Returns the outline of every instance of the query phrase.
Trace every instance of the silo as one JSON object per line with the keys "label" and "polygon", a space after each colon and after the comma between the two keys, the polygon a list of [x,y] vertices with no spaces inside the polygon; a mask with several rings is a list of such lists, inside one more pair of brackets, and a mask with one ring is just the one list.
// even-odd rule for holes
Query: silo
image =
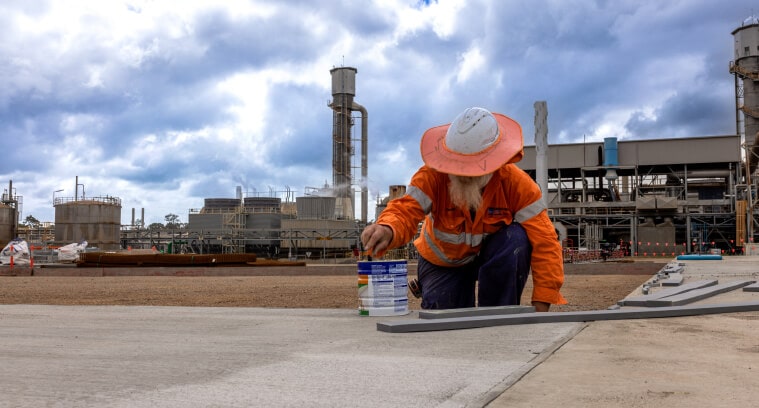
{"label": "silo", "polygon": [[12,239],[16,237],[16,230],[18,214],[16,208],[2,203],[0,203],[0,250],[12,240]]}
{"label": "silo", "polygon": [[205,198],[204,201],[204,205],[203,212],[221,212],[232,211],[240,207],[240,200],[235,198]]}
{"label": "silo", "polygon": [[121,203],[120,198],[112,197],[95,197],[86,199],[64,198],[56,198],[54,203],[55,211],[55,242],[62,245],[86,240],[90,246],[105,250],[120,249]]}
{"label": "silo", "polygon": [[[736,120],[737,134],[744,134],[746,144],[750,146],[756,156],[757,152],[756,138],[759,131],[759,20],[752,16],[743,21],[743,25],[732,32],[734,39],[734,60],[730,65],[730,71],[735,77],[735,91],[737,103]],[[752,159],[750,169],[752,173],[756,167],[756,160]],[[743,128],[739,125],[743,118]]]}
{"label": "silo", "polygon": [[361,113],[361,179],[357,181],[361,186],[361,219],[365,224],[367,215],[368,203],[368,189],[367,185],[368,173],[368,113],[366,109],[354,100],[356,93],[356,79],[357,69],[352,67],[338,67],[331,70],[333,101],[328,105],[333,111],[333,154],[332,158],[333,170],[333,184],[336,194],[336,208],[338,218],[347,219],[353,219],[355,206],[353,185],[357,184],[352,173],[352,157],[354,153],[352,130],[354,124],[352,114],[355,110]]}
{"label": "silo", "polygon": [[19,203],[21,198],[14,195],[12,181],[9,181],[8,190],[3,193],[0,202],[0,249],[4,248],[12,239],[16,238],[19,214],[18,213]]}

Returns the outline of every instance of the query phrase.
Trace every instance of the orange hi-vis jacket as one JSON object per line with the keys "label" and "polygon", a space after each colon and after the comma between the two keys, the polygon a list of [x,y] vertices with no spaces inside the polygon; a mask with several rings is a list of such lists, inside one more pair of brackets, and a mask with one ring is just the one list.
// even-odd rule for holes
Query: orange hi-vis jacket
{"label": "orange hi-vis jacket", "polygon": [[420,235],[414,242],[419,254],[431,263],[442,266],[453,267],[468,264],[475,259],[485,238],[505,225],[517,222],[524,227],[532,247],[531,264],[533,279],[533,293],[532,300],[555,304],[567,303],[560,293],[564,278],[562,249],[556,231],[547,214],[538,185],[523,171],[513,164],[506,164],[494,173],[483,192],[483,200],[473,219],[469,211],[455,206],[452,202],[448,191],[449,176],[426,166],[421,167],[412,178],[405,195],[390,201],[375,223],[389,226],[393,231],[393,239],[388,248],[395,248],[410,242],[416,234],[419,222],[424,221]]}

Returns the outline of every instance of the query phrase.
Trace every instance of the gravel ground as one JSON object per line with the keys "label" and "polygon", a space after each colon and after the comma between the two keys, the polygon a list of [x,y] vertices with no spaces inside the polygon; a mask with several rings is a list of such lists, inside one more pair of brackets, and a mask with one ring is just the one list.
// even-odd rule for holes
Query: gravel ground
{"label": "gravel ground", "polygon": [[[355,276],[239,276],[207,277],[143,276],[113,277],[26,276],[0,276],[0,304],[102,305],[210,306],[231,307],[313,308],[357,308],[357,281]],[[659,270],[661,264],[651,264],[650,271],[622,275],[573,273],[566,275],[562,294],[570,301],[568,305],[552,307],[553,311],[603,310],[628,295]],[[523,295],[522,304],[529,304],[532,288],[529,281]],[[420,310],[420,300],[409,296],[409,309]]]}

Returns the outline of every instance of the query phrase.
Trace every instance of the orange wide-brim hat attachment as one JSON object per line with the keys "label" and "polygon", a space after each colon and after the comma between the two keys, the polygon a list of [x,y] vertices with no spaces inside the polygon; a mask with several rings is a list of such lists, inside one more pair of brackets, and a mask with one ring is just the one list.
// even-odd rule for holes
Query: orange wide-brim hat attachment
{"label": "orange wide-brim hat attachment", "polygon": [[461,176],[470,176],[474,177],[492,173],[507,163],[517,162],[523,158],[523,140],[521,127],[516,121],[502,114],[492,113],[497,124],[498,132],[494,141],[481,150],[470,153],[463,153],[452,148],[446,142],[446,136],[451,124],[434,127],[427,130],[423,135],[421,141],[421,155],[426,165],[440,172]]}

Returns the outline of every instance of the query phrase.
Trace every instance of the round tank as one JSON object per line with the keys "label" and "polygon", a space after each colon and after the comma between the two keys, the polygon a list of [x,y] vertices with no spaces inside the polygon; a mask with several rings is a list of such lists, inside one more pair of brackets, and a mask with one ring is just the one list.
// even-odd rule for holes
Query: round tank
{"label": "round tank", "polygon": [[219,210],[234,209],[240,206],[240,200],[236,198],[205,198],[204,201],[204,210],[208,210],[212,209]]}
{"label": "round tank", "polygon": [[120,248],[121,206],[120,199],[113,197],[100,197],[73,201],[62,199],[56,200],[55,209],[55,242],[63,245],[80,242],[86,240],[89,246],[96,247],[103,250],[114,250]]}
{"label": "round tank", "polygon": [[332,95],[345,94],[355,96],[356,92],[355,87],[355,78],[357,73],[357,69],[352,67],[340,67],[338,68],[333,68],[330,72],[332,76]]}
{"label": "round tank", "polygon": [[297,215],[297,219],[334,219],[335,215],[336,197],[305,196],[303,197],[296,197]]}
{"label": "round tank", "polygon": [[0,250],[11,241],[16,236],[16,221],[18,217],[17,210],[13,207],[4,204],[0,204]]}

